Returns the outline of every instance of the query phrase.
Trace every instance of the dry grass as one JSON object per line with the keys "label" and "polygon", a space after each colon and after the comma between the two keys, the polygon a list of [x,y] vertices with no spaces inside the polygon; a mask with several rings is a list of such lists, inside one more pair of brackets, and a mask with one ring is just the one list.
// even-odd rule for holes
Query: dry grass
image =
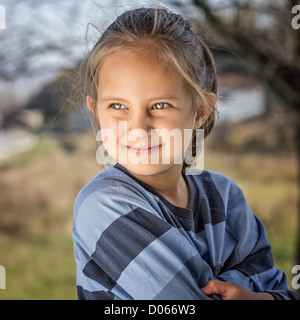
{"label": "dry grass", "polygon": [[0,227],[1,231],[17,232],[24,228],[30,227],[30,230],[42,228],[48,229],[60,225],[60,229],[67,222],[69,222],[71,217],[70,204],[72,204],[80,188],[99,170],[99,166],[96,162],[91,135],[80,137],[74,136],[74,145],[77,144],[76,150],[69,152],[60,147],[54,142],[44,139],[31,156],[25,155],[12,159],[9,163],[3,164],[0,172],[1,178],[0,186],[2,191],[0,197],[1,218]]}
{"label": "dry grass", "polygon": [[[47,139],[42,139],[40,144],[34,150],[13,158],[8,162],[1,164],[0,169],[0,264],[6,268],[7,281],[6,290],[0,290],[0,299],[76,299],[75,274],[75,265],[71,235],[72,229],[72,213],[74,200],[81,187],[96,174],[100,168],[95,159],[95,147],[93,135],[86,135],[81,137],[73,136],[73,143],[76,148],[71,152]],[[70,141],[64,141],[63,145],[70,149]]]}

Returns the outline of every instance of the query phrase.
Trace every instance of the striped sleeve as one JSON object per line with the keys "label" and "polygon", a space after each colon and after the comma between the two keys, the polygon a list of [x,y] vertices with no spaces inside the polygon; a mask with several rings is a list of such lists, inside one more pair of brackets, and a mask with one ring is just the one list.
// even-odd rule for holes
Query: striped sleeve
{"label": "striped sleeve", "polygon": [[[170,299],[210,299],[199,290],[212,278],[211,270],[206,262],[202,260],[197,251],[187,238],[178,230],[160,216],[158,210],[154,210],[145,200],[144,204],[142,198],[127,188],[119,188],[108,187],[96,190],[78,200],[75,207],[73,233],[75,257],[77,264],[77,286],[79,299],[136,299],[141,300]],[[202,276],[200,280],[191,271],[191,265],[197,265],[197,269],[202,271]]]}
{"label": "striped sleeve", "polygon": [[222,268],[217,278],[224,281],[236,283],[242,285],[255,292],[269,292],[277,299],[300,299],[289,287],[285,273],[281,270],[275,268],[271,252],[271,246],[267,239],[265,229],[263,224],[253,213],[249,207],[242,191],[233,181],[219,174],[214,174],[214,183],[225,205],[226,217],[226,235],[223,242],[223,255]]}

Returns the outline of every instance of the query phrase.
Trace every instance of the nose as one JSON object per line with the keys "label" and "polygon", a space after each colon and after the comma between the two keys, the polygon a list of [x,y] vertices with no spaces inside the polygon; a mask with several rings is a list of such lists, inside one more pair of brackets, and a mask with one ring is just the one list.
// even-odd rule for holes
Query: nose
{"label": "nose", "polygon": [[149,110],[138,110],[140,111],[135,111],[128,120],[128,131],[130,131],[135,129],[139,130],[143,130],[148,134],[146,135],[150,135],[150,130],[151,132],[152,126],[151,116],[148,111]]}

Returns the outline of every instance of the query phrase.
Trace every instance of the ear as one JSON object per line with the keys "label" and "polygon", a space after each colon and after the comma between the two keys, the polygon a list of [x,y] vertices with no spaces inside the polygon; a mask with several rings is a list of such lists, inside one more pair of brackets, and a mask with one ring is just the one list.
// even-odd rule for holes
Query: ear
{"label": "ear", "polygon": [[202,103],[198,103],[197,107],[197,111],[195,119],[195,123],[194,125],[195,129],[199,128],[203,125],[210,115],[213,109],[212,109],[215,105],[217,101],[216,95],[214,93],[210,93],[206,95],[207,100],[208,98],[209,104],[207,105],[203,105]]}
{"label": "ear", "polygon": [[86,102],[88,107],[93,114],[95,113],[94,110],[95,112],[94,107],[94,100],[89,94],[86,98]]}

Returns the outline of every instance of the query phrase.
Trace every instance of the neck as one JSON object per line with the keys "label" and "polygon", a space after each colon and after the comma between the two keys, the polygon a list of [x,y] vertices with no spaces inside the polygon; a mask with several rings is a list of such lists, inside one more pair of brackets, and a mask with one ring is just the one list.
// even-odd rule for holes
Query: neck
{"label": "neck", "polygon": [[140,180],[144,182],[149,185],[159,193],[167,200],[173,204],[177,206],[183,207],[187,208],[189,204],[189,192],[188,187],[184,178],[181,172],[183,167],[180,165],[174,165],[169,168],[163,172],[152,175],[138,175],[132,172],[127,169],[130,173]]}

